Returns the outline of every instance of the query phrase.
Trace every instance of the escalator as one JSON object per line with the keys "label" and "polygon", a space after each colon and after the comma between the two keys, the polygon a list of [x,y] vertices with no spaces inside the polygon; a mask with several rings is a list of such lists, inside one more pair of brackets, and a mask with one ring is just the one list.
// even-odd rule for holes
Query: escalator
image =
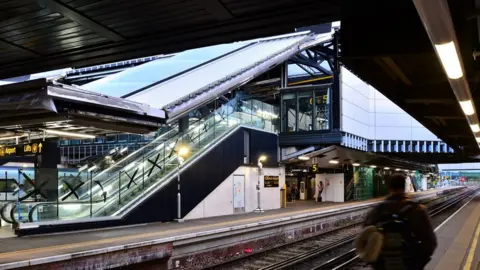
{"label": "escalator", "polygon": [[[259,154],[266,153],[273,157],[278,157],[277,140],[279,111],[274,106],[255,100],[234,99],[208,114],[183,132],[168,132],[138,150],[133,152],[106,169],[90,167],[82,185],[72,188],[55,202],[22,203],[16,206],[21,212],[28,211],[28,220],[40,224],[46,223],[54,231],[61,231],[53,224],[68,224],[62,220],[77,220],[76,224],[70,223],[72,229],[81,229],[84,224],[95,222],[111,222],[116,225],[158,221],[170,221],[176,217],[177,177],[181,177],[181,216],[185,216],[223,181],[241,165],[255,164]],[[223,97],[239,86],[282,63],[306,48],[331,40],[331,34],[321,35],[306,33],[297,33],[289,35],[252,41],[235,45],[235,50],[216,54],[206,61],[185,70],[177,70],[171,74],[158,77],[159,67],[167,63],[154,61],[129,70],[91,86],[101,92],[108,89],[99,89],[102,83],[118,79],[113,85],[128,85],[129,80],[137,81],[139,74],[152,76],[137,90],[130,89],[121,95],[125,98],[137,102],[146,102],[151,106],[164,110],[168,116],[167,123],[175,123],[195,110],[203,110],[209,104]],[[183,148],[189,148],[188,154],[180,158],[178,151]]]}
{"label": "escalator", "polygon": [[[78,200],[21,204],[20,212],[29,209],[29,220],[33,222],[57,220],[70,220],[94,217],[120,217],[123,222],[132,223],[151,221],[165,221],[173,219],[176,209],[175,201],[177,184],[176,180],[179,168],[181,169],[183,197],[185,198],[182,202],[182,215],[186,215],[197,204],[237,168],[244,163],[244,129],[256,129],[251,131],[266,135],[270,139],[260,147],[254,149],[259,150],[270,144],[270,150],[276,154],[276,137],[273,133],[278,129],[273,119],[267,119],[264,114],[256,114],[260,109],[273,111],[268,115],[276,115],[272,106],[254,100],[246,101],[238,101],[234,99],[189,128],[186,132],[181,133],[164,140],[158,139],[126,157],[110,168],[95,175],[91,180],[79,193]],[[198,185],[189,184],[193,179],[207,176],[207,182],[199,190]],[[189,149],[182,165],[179,164],[178,151],[182,146]],[[143,211],[149,208],[152,203],[158,208],[155,215],[144,215]],[[215,167],[215,161],[223,166]],[[266,133],[258,130],[266,130],[271,133]],[[263,137],[257,134],[255,138]],[[193,186],[198,188],[191,190]]]}

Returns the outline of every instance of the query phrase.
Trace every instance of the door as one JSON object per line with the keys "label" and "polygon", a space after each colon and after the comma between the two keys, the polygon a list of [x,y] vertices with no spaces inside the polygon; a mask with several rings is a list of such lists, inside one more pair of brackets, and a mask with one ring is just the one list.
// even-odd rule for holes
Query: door
{"label": "door", "polygon": [[233,178],[233,198],[234,204],[233,202],[234,209],[234,213],[241,213],[245,212],[245,176],[243,175],[234,175]]}

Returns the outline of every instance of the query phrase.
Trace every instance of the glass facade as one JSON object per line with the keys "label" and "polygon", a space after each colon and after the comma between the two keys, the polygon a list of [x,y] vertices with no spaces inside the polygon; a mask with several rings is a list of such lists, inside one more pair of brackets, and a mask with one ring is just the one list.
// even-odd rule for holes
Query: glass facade
{"label": "glass facade", "polygon": [[320,87],[310,87],[306,88],[290,89],[286,93],[282,94],[282,106],[281,131],[284,132],[297,132],[295,131],[306,132],[317,131],[330,129],[330,104],[329,95],[330,89],[324,86]]}

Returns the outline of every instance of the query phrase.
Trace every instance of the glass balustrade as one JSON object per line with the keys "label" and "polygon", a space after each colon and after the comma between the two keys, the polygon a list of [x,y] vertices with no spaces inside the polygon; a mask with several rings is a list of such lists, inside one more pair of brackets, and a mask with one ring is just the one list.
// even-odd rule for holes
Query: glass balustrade
{"label": "glass balustrade", "polygon": [[[240,125],[246,126],[273,132],[278,132],[278,109],[271,105],[254,100],[242,101],[234,99],[190,126],[187,131],[180,133],[167,133],[143,147],[120,160],[105,170],[97,172],[96,168],[91,167],[79,183],[84,182],[76,190],[76,195],[70,191],[66,193],[56,202],[27,203],[20,206],[20,210],[29,209],[28,219],[31,221],[60,220],[119,215],[125,210],[138,198],[144,195],[151,189],[165,185],[175,177],[180,165],[189,163]],[[183,155],[179,154],[182,148],[189,150]]]}

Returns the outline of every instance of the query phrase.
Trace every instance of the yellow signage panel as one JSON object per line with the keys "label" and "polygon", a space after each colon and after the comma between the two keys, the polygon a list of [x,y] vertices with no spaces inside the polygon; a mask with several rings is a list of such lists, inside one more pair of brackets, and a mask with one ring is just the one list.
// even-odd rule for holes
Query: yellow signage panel
{"label": "yellow signage panel", "polygon": [[32,143],[30,144],[26,144],[23,146],[23,150],[25,154],[41,154],[42,152],[43,144],[41,143]]}
{"label": "yellow signage panel", "polygon": [[0,147],[0,157],[7,156],[11,156],[16,155],[16,147]]}

